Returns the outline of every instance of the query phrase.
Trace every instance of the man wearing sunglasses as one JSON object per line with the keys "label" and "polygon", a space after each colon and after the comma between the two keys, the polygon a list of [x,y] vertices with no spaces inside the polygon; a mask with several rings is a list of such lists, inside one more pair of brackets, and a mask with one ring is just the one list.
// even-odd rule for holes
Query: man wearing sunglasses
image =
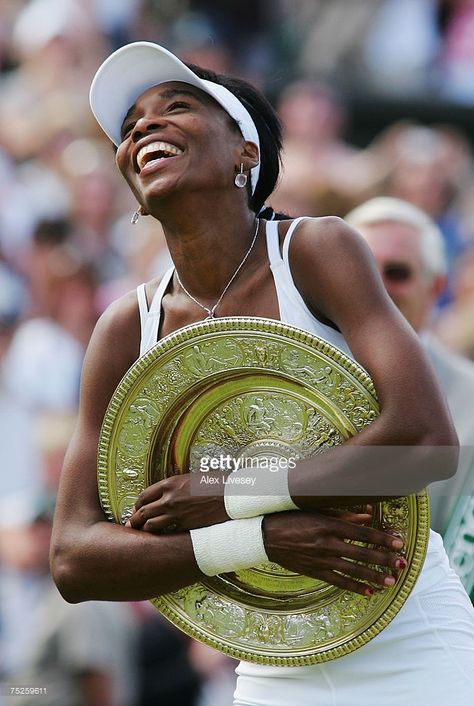
{"label": "man wearing sunglasses", "polygon": [[459,522],[459,508],[466,493],[472,495],[474,483],[474,463],[473,459],[474,439],[474,364],[445,348],[428,333],[428,325],[436,303],[445,286],[447,265],[442,233],[428,215],[408,202],[388,197],[378,197],[365,202],[347,215],[345,220],[360,232],[372,251],[388,294],[420,337],[446,397],[459,438],[461,449],[460,460],[457,473],[450,479],[432,484],[429,489],[431,504],[431,527],[444,535],[453,530],[453,523]]}

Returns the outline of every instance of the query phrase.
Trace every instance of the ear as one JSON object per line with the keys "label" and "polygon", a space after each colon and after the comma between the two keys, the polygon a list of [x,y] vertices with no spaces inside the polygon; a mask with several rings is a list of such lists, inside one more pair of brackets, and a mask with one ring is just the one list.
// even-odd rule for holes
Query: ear
{"label": "ear", "polygon": [[244,141],[239,151],[237,171],[242,162],[244,166],[244,171],[248,171],[259,164],[260,158],[258,146],[254,143],[249,141]]}

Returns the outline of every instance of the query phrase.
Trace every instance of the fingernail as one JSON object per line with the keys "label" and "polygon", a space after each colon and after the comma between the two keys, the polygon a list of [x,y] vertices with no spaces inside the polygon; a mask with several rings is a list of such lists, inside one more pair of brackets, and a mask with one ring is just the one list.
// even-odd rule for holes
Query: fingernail
{"label": "fingernail", "polygon": [[403,548],[403,541],[400,539],[395,539],[394,541],[393,539],[392,546],[393,548],[398,550]]}
{"label": "fingernail", "polygon": [[365,589],[364,595],[370,598],[371,597],[374,595],[374,589],[373,589],[369,587]]}
{"label": "fingernail", "polygon": [[392,586],[395,584],[396,580],[393,576],[387,576],[384,580],[384,585],[387,586]]}
{"label": "fingernail", "polygon": [[125,524],[125,527],[131,527],[131,523],[129,519]]}
{"label": "fingernail", "polygon": [[406,569],[407,565],[407,561],[404,559],[398,559],[395,563],[396,568],[399,569],[403,570]]}

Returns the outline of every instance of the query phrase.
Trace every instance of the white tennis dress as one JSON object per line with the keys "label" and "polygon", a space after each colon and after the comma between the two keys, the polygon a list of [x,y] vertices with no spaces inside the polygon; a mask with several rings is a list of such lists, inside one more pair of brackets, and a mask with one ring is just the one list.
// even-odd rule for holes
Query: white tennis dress
{"label": "white tennis dress", "polygon": [[[474,609],[458,577],[450,567],[440,536],[431,530],[427,555],[421,574],[410,596],[393,621],[370,642],[350,654],[326,663],[305,667],[269,667],[240,661],[236,671],[238,675],[234,706],[448,706],[474,706]],[[311,332],[335,345],[353,358],[349,347],[341,334],[317,320],[305,304],[294,284],[289,264],[288,253],[291,238],[301,219],[296,219],[288,229],[281,256],[278,235],[278,222],[267,222],[266,233],[269,260],[275,283],[281,320]],[[161,310],[161,300],[170,282],[174,267],[164,275],[148,310],[143,284],[137,289],[142,331],[140,351],[142,355],[157,342]]]}

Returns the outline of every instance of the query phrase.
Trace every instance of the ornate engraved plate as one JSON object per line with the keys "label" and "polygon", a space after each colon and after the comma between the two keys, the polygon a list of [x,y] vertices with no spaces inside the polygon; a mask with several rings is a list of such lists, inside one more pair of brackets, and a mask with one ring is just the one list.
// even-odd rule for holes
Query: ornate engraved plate
{"label": "ornate engraved plate", "polygon": [[[199,472],[199,459],[205,454],[212,458],[224,450],[235,457],[306,457],[318,454],[358,433],[379,414],[374,386],[366,372],[337,348],[307,332],[271,319],[232,317],[201,322],[179,330],[162,340],[130,368],[115,392],[103,421],[98,454],[98,486],[102,507],[110,520],[124,523],[142,489],[181,468]],[[297,575],[271,563],[243,571],[217,576],[153,600],[154,605],[171,621],[189,635],[236,658],[264,664],[292,666],[313,664],[345,655],[366,643],[388,625],[406,600],[420,572],[426,552],[429,530],[429,513],[426,493],[379,502],[374,513],[373,526],[398,532],[403,537],[409,566],[393,588],[376,593],[370,600],[307,577]]]}

